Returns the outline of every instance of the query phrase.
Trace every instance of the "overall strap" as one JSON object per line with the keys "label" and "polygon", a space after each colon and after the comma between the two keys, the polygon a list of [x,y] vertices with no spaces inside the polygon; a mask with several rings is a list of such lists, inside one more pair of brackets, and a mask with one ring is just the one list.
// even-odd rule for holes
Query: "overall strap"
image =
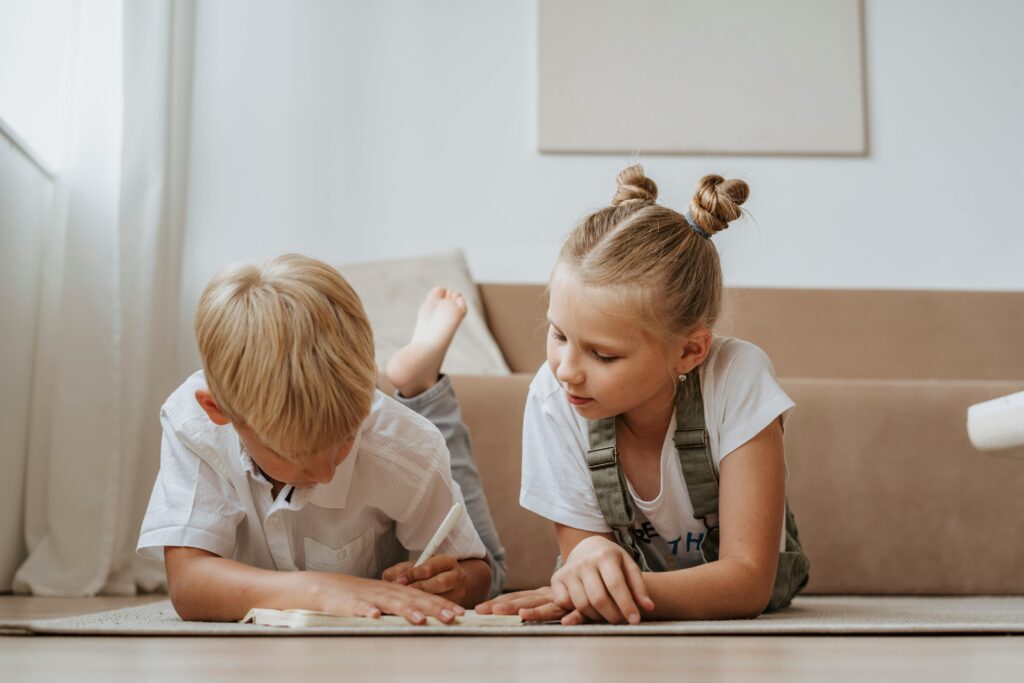
{"label": "overall strap", "polygon": [[633,521],[632,499],[623,474],[618,462],[616,446],[616,417],[609,417],[588,422],[589,432],[589,448],[586,459],[599,505],[606,523],[611,527],[618,543],[629,552],[642,571],[650,571],[649,566],[632,533]]}
{"label": "overall strap", "polygon": [[[695,517],[703,520],[707,528],[717,527],[718,499],[718,476],[715,470],[704,415],[704,407],[698,371],[689,374],[690,381],[680,383],[676,398],[676,428],[674,440],[684,479],[693,508]],[[715,524],[709,524],[709,518],[715,515]]]}

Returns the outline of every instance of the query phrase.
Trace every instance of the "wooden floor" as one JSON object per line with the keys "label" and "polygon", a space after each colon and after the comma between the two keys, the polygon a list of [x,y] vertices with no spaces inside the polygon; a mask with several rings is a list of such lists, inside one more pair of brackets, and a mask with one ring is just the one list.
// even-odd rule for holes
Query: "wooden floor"
{"label": "wooden floor", "polygon": [[[446,683],[461,681],[577,681],[646,683],[662,680],[713,680],[718,683],[769,681],[842,683],[846,681],[887,680],[958,683],[1024,680],[1024,637],[960,636],[906,637],[747,636],[647,637],[421,637],[201,638],[0,636],[0,677],[5,683],[63,681],[79,683],[159,680],[280,681],[416,681]],[[0,596],[0,618],[65,616],[141,604],[148,598],[53,599]]]}

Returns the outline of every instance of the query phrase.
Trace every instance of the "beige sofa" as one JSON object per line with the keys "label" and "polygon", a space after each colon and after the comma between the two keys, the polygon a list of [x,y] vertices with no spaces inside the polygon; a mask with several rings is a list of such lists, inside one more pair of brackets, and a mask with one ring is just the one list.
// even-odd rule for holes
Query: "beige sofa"
{"label": "beige sofa", "polygon": [[[807,594],[925,594],[1024,595],[1024,458],[983,454],[970,447],[964,427],[967,405],[1024,389],[1024,293],[730,289],[718,333],[744,338],[761,346],[773,360],[782,385],[798,404],[785,433],[790,474],[788,493],[812,567]],[[557,553],[551,523],[518,507],[522,408],[532,375],[544,360],[545,293],[543,286],[483,284],[479,287],[490,327],[514,375],[506,377],[454,377],[473,440],[474,452],[510,565],[509,590],[545,584]]]}

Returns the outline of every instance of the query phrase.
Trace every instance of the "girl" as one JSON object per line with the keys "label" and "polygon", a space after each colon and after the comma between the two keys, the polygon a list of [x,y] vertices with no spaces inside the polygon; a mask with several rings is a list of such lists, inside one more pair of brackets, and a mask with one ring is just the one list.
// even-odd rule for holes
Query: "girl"
{"label": "girl", "polygon": [[612,205],[584,218],[564,244],[549,285],[547,360],[530,386],[524,421],[521,505],[553,521],[564,563],[552,577],[550,587],[506,595],[476,607],[479,613],[517,613],[529,620],[561,619],[563,625],[596,621],[637,623],[642,619],[710,619],[754,617],[768,608],[783,607],[806,582],[808,563],[800,548],[793,519],[786,510],[783,423],[794,404],[777,384],[769,358],[753,344],[711,334],[720,310],[722,278],[718,254],[710,238],[738,217],[749,190],[745,182],[709,174],[701,181],[685,215],[655,203],[658,188],[638,164],[621,172]]}

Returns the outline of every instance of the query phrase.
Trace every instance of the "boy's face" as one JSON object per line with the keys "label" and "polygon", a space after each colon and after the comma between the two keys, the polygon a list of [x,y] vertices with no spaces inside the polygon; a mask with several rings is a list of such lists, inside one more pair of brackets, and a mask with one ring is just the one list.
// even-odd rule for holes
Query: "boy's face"
{"label": "boy's face", "polygon": [[350,440],[304,458],[299,463],[285,458],[264,444],[260,438],[249,428],[243,425],[234,424],[235,428],[252,459],[266,477],[275,482],[291,485],[300,488],[331,482],[337,468],[351,452],[354,440]]}
{"label": "boy's face", "polygon": [[212,422],[219,425],[233,424],[251,458],[267,478],[276,483],[289,484],[298,488],[311,486],[315,484],[326,484],[332,481],[336,468],[350,455],[354,442],[354,438],[305,458],[300,463],[285,458],[266,445],[253,430],[243,424],[234,424],[220,408],[210,392],[205,389],[200,389],[195,392],[195,398]]}

